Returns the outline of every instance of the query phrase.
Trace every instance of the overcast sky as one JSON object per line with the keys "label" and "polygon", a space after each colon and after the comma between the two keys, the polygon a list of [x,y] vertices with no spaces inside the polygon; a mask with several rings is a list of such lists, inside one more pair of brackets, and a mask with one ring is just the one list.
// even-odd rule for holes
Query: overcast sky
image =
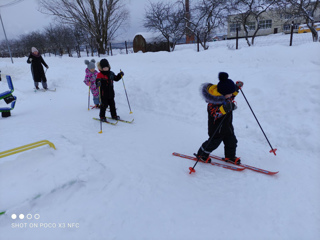
{"label": "overcast sky", "polygon": [[[17,37],[22,34],[27,34],[33,31],[42,30],[51,23],[55,23],[54,22],[53,18],[48,15],[43,14],[37,11],[38,7],[38,0],[21,0],[21,2],[18,2],[20,0],[0,0],[0,6],[2,6],[13,2],[17,2],[19,3],[9,6],[0,8],[0,11],[5,29],[8,39],[13,39]],[[125,0],[127,3],[127,7],[130,13],[130,28],[126,32],[126,33],[119,37],[119,41],[128,40],[132,41],[134,37],[137,32],[142,32],[147,31],[141,26],[143,25],[142,21],[146,4],[150,1],[148,0]],[[5,39],[3,30],[1,25],[0,28],[0,41]]]}

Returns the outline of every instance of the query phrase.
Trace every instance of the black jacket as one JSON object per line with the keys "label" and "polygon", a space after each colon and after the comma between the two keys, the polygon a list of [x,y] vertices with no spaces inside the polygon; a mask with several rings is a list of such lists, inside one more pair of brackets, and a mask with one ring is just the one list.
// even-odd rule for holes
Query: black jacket
{"label": "black jacket", "polygon": [[204,98],[208,104],[207,108],[208,114],[208,134],[210,138],[215,132],[215,138],[219,138],[230,134],[234,134],[234,130],[232,122],[233,120],[233,116],[232,111],[226,114],[222,112],[220,108],[224,103],[233,101],[238,92],[234,92],[231,98],[227,99],[223,96],[217,91],[217,85],[209,84],[207,83],[202,85],[202,94]]}
{"label": "black jacket", "polygon": [[48,68],[48,66],[40,54],[36,55],[35,55],[32,53],[31,52],[28,58],[27,63],[31,64],[31,71],[33,78],[34,81],[37,82],[41,82],[41,81],[45,82],[47,81],[46,78],[42,64],[47,68]]}
{"label": "black jacket", "polygon": [[233,115],[232,111],[218,118],[216,118],[216,114],[215,110],[218,109],[222,105],[214,105],[209,103],[208,106],[208,134],[210,138],[215,132],[215,138],[219,138],[225,136],[225,135],[234,134],[234,128],[232,123],[233,119]]}
{"label": "black jacket", "polygon": [[100,86],[100,97],[102,102],[104,102],[104,100],[111,99],[112,99],[115,97],[113,81],[118,81],[121,79],[121,75],[120,74],[116,75],[111,71],[100,71],[97,76],[96,81],[96,85],[99,86]]}

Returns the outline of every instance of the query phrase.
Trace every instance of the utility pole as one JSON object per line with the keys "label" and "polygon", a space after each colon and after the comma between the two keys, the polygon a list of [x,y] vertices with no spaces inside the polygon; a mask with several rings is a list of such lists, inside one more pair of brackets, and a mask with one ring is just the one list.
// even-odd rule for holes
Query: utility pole
{"label": "utility pole", "polygon": [[[8,49],[12,63],[13,63],[12,55],[11,52],[9,44],[5,30],[1,14],[1,11],[0,14],[0,18],[2,26],[6,41]],[[23,0],[12,0],[12,2],[10,2],[4,5],[0,5],[0,11],[2,7],[5,7],[14,5],[20,2],[25,1]]]}
{"label": "utility pole", "polygon": [[6,34],[2,19],[1,14],[0,12],[0,18],[1,22],[5,37],[6,41],[10,56],[10,57],[13,64],[13,62],[12,56],[10,48]]}

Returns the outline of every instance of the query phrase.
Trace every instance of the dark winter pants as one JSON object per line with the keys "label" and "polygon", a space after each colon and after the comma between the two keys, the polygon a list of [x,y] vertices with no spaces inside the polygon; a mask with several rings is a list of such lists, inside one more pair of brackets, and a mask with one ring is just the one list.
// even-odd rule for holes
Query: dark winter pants
{"label": "dark winter pants", "polygon": [[115,103],[114,99],[103,99],[102,103],[100,107],[100,115],[99,113],[100,118],[104,118],[105,116],[107,107],[110,106],[111,117],[113,118],[117,117],[116,109],[115,104]]}
{"label": "dark winter pants", "polygon": [[[43,81],[41,82],[44,89],[48,88],[47,87],[47,82],[45,81]],[[39,86],[39,82],[34,82],[35,87],[38,87]]]}
{"label": "dark winter pants", "polygon": [[236,155],[237,140],[235,135],[232,133],[226,135],[215,137],[211,139],[210,138],[206,141],[203,143],[198,152],[198,155],[202,156],[205,160],[211,152],[218,148],[222,141],[224,143],[225,147],[224,146],[225,157],[228,158],[234,158]]}

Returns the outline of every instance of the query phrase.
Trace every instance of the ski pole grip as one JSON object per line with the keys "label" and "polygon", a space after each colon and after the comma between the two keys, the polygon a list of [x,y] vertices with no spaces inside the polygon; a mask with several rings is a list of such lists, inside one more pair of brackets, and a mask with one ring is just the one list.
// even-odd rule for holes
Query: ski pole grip
{"label": "ski pole grip", "polygon": [[241,90],[243,86],[243,82],[239,81],[237,81],[236,84],[237,88]]}

